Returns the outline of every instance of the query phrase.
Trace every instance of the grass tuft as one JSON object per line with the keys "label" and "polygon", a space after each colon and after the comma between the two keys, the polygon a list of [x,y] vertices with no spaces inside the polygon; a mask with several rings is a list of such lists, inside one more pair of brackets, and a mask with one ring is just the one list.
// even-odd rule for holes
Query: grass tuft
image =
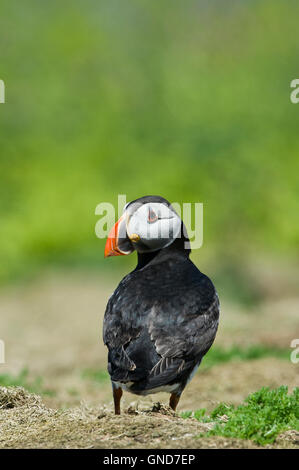
{"label": "grass tuft", "polygon": [[295,430],[299,431],[299,388],[296,387],[291,394],[288,394],[288,386],[282,386],[272,390],[267,387],[262,388],[245,399],[244,403],[236,407],[221,402],[212,412],[209,417],[205,415],[205,410],[198,410],[193,413],[187,412],[182,413],[182,417],[187,418],[192,416],[202,422],[215,422],[214,427],[204,435],[248,439],[252,440],[256,443],[262,445],[273,443],[281,432],[289,430]]}

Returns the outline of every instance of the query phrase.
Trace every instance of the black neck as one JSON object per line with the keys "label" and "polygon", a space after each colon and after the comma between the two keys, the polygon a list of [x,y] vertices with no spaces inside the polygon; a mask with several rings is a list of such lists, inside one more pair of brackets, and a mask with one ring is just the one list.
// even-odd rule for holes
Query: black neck
{"label": "black neck", "polygon": [[137,252],[138,260],[136,268],[136,270],[142,269],[143,267],[149,263],[155,258],[156,258],[161,251],[162,250],[158,250],[158,251],[147,253],[141,253]]}

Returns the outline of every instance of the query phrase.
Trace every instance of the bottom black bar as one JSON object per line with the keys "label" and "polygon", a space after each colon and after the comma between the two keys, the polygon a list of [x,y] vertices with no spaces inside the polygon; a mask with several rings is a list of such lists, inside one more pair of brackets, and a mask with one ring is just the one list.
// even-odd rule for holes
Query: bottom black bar
{"label": "bottom black bar", "polygon": [[185,465],[187,466],[219,464],[232,466],[232,464],[243,465],[246,460],[246,465],[258,461],[259,465],[269,463],[269,459],[275,458],[275,463],[284,462],[287,457],[287,452],[294,452],[294,450],[282,449],[188,449],[122,449],[69,449],[65,450],[61,449],[54,450],[46,449],[0,449],[0,456],[1,461],[5,458],[6,462],[16,463],[19,460],[21,465],[28,463],[33,468],[35,463],[39,466],[46,463],[47,465],[56,464],[81,465],[83,466],[90,465],[94,468],[100,466],[107,467],[124,466],[127,468],[139,468],[142,466],[147,466],[164,465],[168,466]]}

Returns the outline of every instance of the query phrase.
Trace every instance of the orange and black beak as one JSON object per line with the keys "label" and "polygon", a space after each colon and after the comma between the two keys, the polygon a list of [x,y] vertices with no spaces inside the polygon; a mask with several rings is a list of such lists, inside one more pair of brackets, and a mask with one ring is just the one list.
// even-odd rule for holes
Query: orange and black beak
{"label": "orange and black beak", "polygon": [[131,244],[126,232],[126,216],[127,215],[123,214],[110,231],[106,242],[104,254],[105,259],[107,257],[125,255],[132,253],[134,249]]}

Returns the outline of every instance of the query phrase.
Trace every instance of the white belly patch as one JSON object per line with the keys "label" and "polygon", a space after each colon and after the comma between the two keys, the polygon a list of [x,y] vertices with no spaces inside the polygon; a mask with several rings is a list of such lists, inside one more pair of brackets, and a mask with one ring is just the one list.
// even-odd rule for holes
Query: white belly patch
{"label": "white belly patch", "polygon": [[113,382],[116,388],[120,388],[119,387],[128,392],[139,395],[143,395],[143,396],[147,395],[161,392],[172,393],[179,388],[179,384],[177,384],[167,385],[147,390],[141,391],[137,393],[136,392],[131,390],[131,388],[133,384],[133,382],[122,383],[120,382]]}

